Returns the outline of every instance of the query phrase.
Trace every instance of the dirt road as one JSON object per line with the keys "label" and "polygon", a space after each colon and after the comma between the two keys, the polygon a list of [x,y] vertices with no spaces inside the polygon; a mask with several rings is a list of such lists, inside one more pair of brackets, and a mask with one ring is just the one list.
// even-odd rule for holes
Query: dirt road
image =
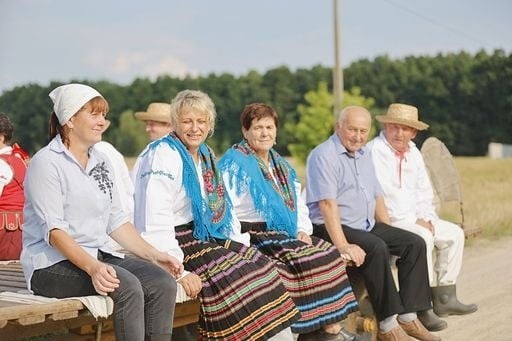
{"label": "dirt road", "polygon": [[444,319],[448,322],[448,328],[436,334],[442,337],[442,341],[486,341],[490,340],[503,341],[512,341],[512,238],[508,237],[496,241],[476,240],[473,245],[465,248],[464,261],[462,271],[459,277],[457,286],[458,296],[465,303],[477,303],[479,307],[478,311],[470,315],[462,316],[451,316]]}

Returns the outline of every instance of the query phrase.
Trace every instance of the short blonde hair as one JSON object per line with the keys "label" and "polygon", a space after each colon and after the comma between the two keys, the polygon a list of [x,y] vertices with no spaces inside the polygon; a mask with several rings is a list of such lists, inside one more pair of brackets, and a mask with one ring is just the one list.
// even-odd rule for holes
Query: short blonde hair
{"label": "short blonde hair", "polygon": [[191,108],[203,113],[206,114],[211,127],[210,136],[213,132],[215,127],[216,114],[215,105],[209,96],[204,92],[197,90],[187,90],[189,89],[180,92],[171,100],[171,122],[174,127],[178,127],[179,116],[184,108]]}

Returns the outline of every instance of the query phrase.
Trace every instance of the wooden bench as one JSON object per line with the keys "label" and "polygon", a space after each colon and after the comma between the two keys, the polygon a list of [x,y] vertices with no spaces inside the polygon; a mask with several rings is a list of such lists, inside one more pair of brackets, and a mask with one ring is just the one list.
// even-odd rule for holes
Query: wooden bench
{"label": "wooden bench", "polygon": [[[70,332],[80,334],[96,334],[96,340],[100,340],[102,331],[113,330],[112,317],[105,319],[101,318],[97,321],[81,301],[73,299],[61,299],[50,302],[41,303],[21,302],[14,302],[0,297],[0,340],[15,340],[27,337],[43,335],[58,332]],[[16,293],[27,289],[21,265],[17,260],[12,262],[4,262],[0,264],[0,292],[12,292]],[[199,315],[199,301],[187,298],[182,287],[178,285],[177,301],[174,318],[173,326],[177,327],[197,322]]]}

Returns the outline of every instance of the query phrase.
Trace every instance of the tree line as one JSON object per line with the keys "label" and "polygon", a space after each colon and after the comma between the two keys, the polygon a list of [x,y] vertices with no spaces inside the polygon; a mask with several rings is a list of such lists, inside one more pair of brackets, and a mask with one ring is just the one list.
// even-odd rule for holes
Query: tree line
{"label": "tree line", "polygon": [[[419,144],[429,136],[435,136],[443,141],[454,155],[469,156],[486,155],[488,142],[512,143],[512,56],[500,49],[490,53],[483,50],[474,54],[464,52],[426,56],[412,56],[394,60],[387,55],[356,61],[344,70],[345,97],[343,105],[362,104],[369,108],[373,115],[382,114],[391,102],[400,102],[418,106],[421,120],[431,127],[416,138]],[[279,114],[280,126],[276,148],[285,155],[296,154],[303,157],[316,142],[325,138],[332,132],[332,69],[318,64],[308,69],[291,70],[286,66],[277,67],[262,73],[251,71],[238,77],[228,73],[182,78],[163,75],[154,80],[139,78],[125,86],[106,81],[70,80],[91,85],[103,94],[110,104],[110,127],[103,138],[113,143],[125,156],[136,156],[148,142],[142,123],[133,119],[133,112],[144,111],[150,102],[168,102],[182,89],[199,89],[209,94],[216,106],[218,115],[215,134],[207,141],[219,154],[241,139],[239,116],[245,105],[252,102],[264,102],[273,106]],[[0,98],[0,111],[7,113],[15,125],[14,139],[32,154],[47,143],[48,120],[52,111],[52,104],[48,96],[49,91],[65,82],[54,81],[47,86],[28,84],[4,91]]]}

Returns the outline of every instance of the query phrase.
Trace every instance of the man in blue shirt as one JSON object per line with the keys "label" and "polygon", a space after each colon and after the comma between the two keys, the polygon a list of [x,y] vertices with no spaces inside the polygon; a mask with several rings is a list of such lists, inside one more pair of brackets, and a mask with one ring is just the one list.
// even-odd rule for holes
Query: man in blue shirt
{"label": "man in blue shirt", "polygon": [[[364,279],[369,296],[379,322],[378,340],[410,340],[409,335],[419,340],[440,340],[440,338],[430,333],[417,318],[417,312],[432,310],[430,295],[426,257],[426,247],[422,238],[412,233],[390,226],[381,188],[377,179],[370,154],[364,147],[371,128],[371,115],[365,108],[354,106],[343,109],[336,122],[335,133],[327,140],[315,148],[308,157],[307,166],[307,202],[314,225],[314,235],[332,242],[339,250],[341,254],[352,260],[354,266],[348,267],[349,271],[359,271]],[[398,256],[397,264],[400,293],[396,288],[392,275],[389,262],[390,255]]]}

